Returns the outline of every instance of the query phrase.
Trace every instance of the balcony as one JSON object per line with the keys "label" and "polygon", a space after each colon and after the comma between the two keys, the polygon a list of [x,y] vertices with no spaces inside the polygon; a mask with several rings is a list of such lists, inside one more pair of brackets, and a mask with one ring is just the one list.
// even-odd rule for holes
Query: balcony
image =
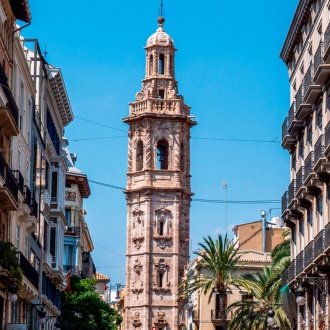
{"label": "balcony", "polygon": [[292,201],[295,197],[296,193],[296,181],[297,180],[293,179],[289,186],[288,191],[288,205],[290,205]]}
{"label": "balcony", "polygon": [[288,284],[288,268],[287,268],[282,272],[281,279],[281,287],[283,287]]}
{"label": "balcony", "polygon": [[19,131],[16,123],[9,108],[8,107],[0,106],[0,121],[4,130],[4,131],[9,137],[16,136],[18,135]]}
{"label": "balcony", "polygon": [[313,239],[305,248],[305,268],[307,268],[311,265],[313,264],[314,256],[314,241]]}
{"label": "balcony", "polygon": [[38,205],[37,201],[33,198],[31,201],[30,208],[31,212],[30,215],[35,216],[33,217],[38,218]]}
{"label": "balcony", "polygon": [[19,254],[19,263],[24,275],[31,283],[36,289],[38,289],[39,279],[39,275],[37,271],[25,257],[20,251]]}
{"label": "balcony", "polygon": [[307,185],[308,180],[309,182],[310,177],[313,172],[314,162],[314,153],[315,152],[311,151],[306,158],[305,161],[304,171],[305,175],[304,174],[305,185]]}
{"label": "balcony", "polygon": [[314,258],[317,259],[322,253],[323,255],[324,247],[324,242],[325,234],[325,230],[323,229],[315,236],[314,241]]}
{"label": "balcony", "polygon": [[288,209],[288,191],[287,191],[283,194],[282,199],[282,214],[284,214]]}
{"label": "balcony", "polygon": [[299,194],[299,190],[302,188],[304,181],[304,166],[301,166],[299,170],[296,175],[296,190],[297,194]]}
{"label": "balcony", "polygon": [[324,245],[325,250],[328,250],[330,246],[330,223],[328,223],[325,227],[325,247]]}
{"label": "balcony", "polygon": [[298,108],[297,111],[297,118],[301,119],[305,118],[308,114],[310,114],[312,110],[312,106],[311,105],[315,103],[319,97],[322,91],[322,87],[319,83],[315,83],[313,80],[314,74],[314,67],[312,63],[311,63],[305,75],[303,83],[304,87],[304,102],[305,106],[300,107],[299,112],[298,114]]}
{"label": "balcony", "polygon": [[5,177],[5,161],[4,157],[2,153],[0,153],[0,176],[4,181]]}
{"label": "balcony", "polygon": [[291,149],[293,145],[294,145],[296,141],[295,137],[290,135],[288,131],[289,125],[289,117],[286,117],[282,125],[282,147],[286,149]]}
{"label": "balcony", "polygon": [[330,48],[330,23],[329,23],[324,33],[324,44],[323,57],[323,61],[324,63],[328,63],[329,62]]}
{"label": "balcony", "polygon": [[295,279],[296,273],[296,261],[295,259],[289,264],[288,269],[288,283],[289,283]]}
{"label": "balcony", "polygon": [[8,165],[4,164],[4,169],[5,185],[1,188],[0,189],[0,209],[15,210],[17,210],[18,206],[18,185],[15,177]]}
{"label": "balcony", "polygon": [[329,156],[330,152],[330,123],[329,121],[325,128],[325,148],[324,152],[326,156]]}
{"label": "balcony", "polygon": [[31,204],[31,192],[28,186],[25,185],[24,188],[23,197],[24,195],[24,203],[30,206]]}
{"label": "balcony", "polygon": [[329,77],[330,73],[330,65],[325,62],[324,63],[323,54],[323,43],[321,42],[315,54],[314,58],[317,62],[316,64],[319,66],[315,67],[314,83],[320,87],[326,83]]}
{"label": "balcony", "polygon": [[303,126],[303,122],[302,120],[298,120],[296,116],[296,111],[299,107],[302,102],[302,84],[296,95],[295,100],[292,104],[289,110],[288,116],[289,118],[289,123],[288,132],[293,135],[296,136],[300,131]]}
{"label": "balcony", "polygon": [[296,273],[297,275],[303,272],[303,271],[305,267],[305,261],[304,263],[305,256],[305,252],[303,249],[296,257]]}
{"label": "balcony", "polygon": [[65,233],[65,235],[72,236],[80,236],[80,227],[66,226]]}
{"label": "balcony", "polygon": [[314,167],[314,169],[317,173],[317,171],[321,164],[326,162],[326,159],[324,154],[325,148],[325,138],[324,134],[322,134],[317,141],[314,146],[314,158],[315,162]]}
{"label": "balcony", "polygon": [[192,315],[192,321],[195,323],[199,323],[200,321],[200,315],[199,310],[193,310]]}
{"label": "balcony", "polygon": [[19,190],[23,195],[24,191],[24,180],[23,176],[19,170],[14,170],[12,171],[17,181],[18,186]]}

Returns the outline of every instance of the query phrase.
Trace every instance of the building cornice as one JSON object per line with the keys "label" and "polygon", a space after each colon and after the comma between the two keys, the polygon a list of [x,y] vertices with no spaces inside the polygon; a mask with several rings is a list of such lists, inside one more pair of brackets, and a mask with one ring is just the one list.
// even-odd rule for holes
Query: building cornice
{"label": "building cornice", "polygon": [[308,20],[310,16],[310,7],[314,0],[300,0],[293,19],[288,33],[282,49],[280,54],[280,58],[287,64],[291,61],[294,55],[294,47],[299,41],[301,37],[301,31],[303,26]]}

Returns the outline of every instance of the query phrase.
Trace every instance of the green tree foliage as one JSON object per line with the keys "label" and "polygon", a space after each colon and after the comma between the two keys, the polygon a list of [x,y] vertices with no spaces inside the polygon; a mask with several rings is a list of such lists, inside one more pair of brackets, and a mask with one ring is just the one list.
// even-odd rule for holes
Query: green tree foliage
{"label": "green tree foliage", "polygon": [[233,311],[234,312],[232,321],[229,324],[229,330],[242,330],[251,329],[260,330],[271,329],[271,327],[267,325],[268,312],[271,306],[273,307],[275,314],[275,319],[281,330],[282,329],[290,329],[289,322],[281,306],[277,304],[280,300],[274,300],[276,293],[269,294],[266,289],[268,283],[272,276],[274,270],[273,265],[269,267],[264,267],[263,275],[259,273],[253,274],[246,274],[240,279],[235,279],[234,284],[239,287],[244,289],[248,294],[253,296],[252,300],[237,301],[228,306],[227,312]]}
{"label": "green tree foliage", "polygon": [[227,235],[223,238],[220,234],[216,240],[214,240],[209,236],[207,238],[203,238],[204,242],[198,244],[200,247],[197,252],[193,253],[198,255],[198,262],[200,267],[205,271],[201,274],[194,276],[193,279],[187,279],[180,285],[179,294],[189,296],[194,292],[200,290],[203,294],[208,295],[208,301],[210,303],[213,293],[218,292],[219,294],[220,317],[222,321],[222,328],[226,330],[226,314],[225,307],[226,293],[228,286],[232,280],[232,274],[238,269],[239,255],[237,255],[238,250],[236,249],[234,244],[229,241]]}
{"label": "green tree foliage", "polygon": [[0,241],[0,267],[9,271],[14,281],[16,281],[18,285],[20,285],[22,281],[22,270],[21,270],[17,256],[17,251],[14,245],[10,242]]}
{"label": "green tree foliage", "polygon": [[70,293],[62,292],[61,297],[61,307],[60,328],[63,330],[115,330],[122,321],[122,317],[106,303],[105,303],[95,291],[95,287],[96,281],[93,279],[81,279],[76,276],[72,276],[70,279]]}
{"label": "green tree foliage", "polygon": [[267,329],[267,314],[271,306],[275,312],[275,320],[281,329],[290,329],[289,321],[281,305],[281,298],[280,294],[281,284],[281,274],[290,262],[290,242],[287,238],[290,234],[289,230],[283,233],[284,241],[275,247],[271,254],[272,265],[264,268],[263,274],[246,274],[240,279],[235,279],[234,284],[247,292],[253,296],[253,300],[247,300],[235,302],[228,307],[228,311],[234,311],[233,319],[229,324],[229,330],[242,330],[249,329],[262,330]]}

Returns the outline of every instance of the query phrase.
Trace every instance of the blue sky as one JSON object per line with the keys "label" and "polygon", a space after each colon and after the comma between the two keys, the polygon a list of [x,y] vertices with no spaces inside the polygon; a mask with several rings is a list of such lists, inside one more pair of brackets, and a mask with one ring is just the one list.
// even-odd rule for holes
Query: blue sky
{"label": "blue sky", "polygon": [[[289,183],[289,156],[279,143],[270,143],[214,140],[219,139],[281,140],[281,127],[289,108],[289,88],[287,70],[279,55],[298,2],[290,0],[264,1],[259,0],[215,1],[165,0],[165,29],[172,37],[178,50],[176,54],[176,77],[179,82],[179,90],[199,124],[192,129],[191,152],[192,189],[198,199],[225,199],[225,189],[220,186],[223,182],[227,183],[228,200],[280,200]],[[121,120],[128,115],[128,102],[134,101],[136,92],[140,90],[145,71],[145,46],[147,38],[156,30],[159,4],[157,0],[85,1],[50,0],[46,1],[30,0],[32,15],[32,25],[22,31],[23,37],[38,38],[42,50],[47,48],[47,61],[53,65],[61,68],[76,119],[66,129],[66,136],[70,142],[70,152],[78,154],[77,167],[86,173],[90,179],[121,187],[126,185],[127,155],[127,127]],[[112,284],[125,281],[126,207],[124,194],[120,190],[112,189],[90,183],[92,194],[85,202],[88,223],[95,246],[93,257],[98,271],[110,276]],[[203,236],[225,233],[225,204],[192,202],[191,211],[191,227],[192,249],[196,249]],[[227,214],[228,226],[260,219],[260,210],[264,209],[274,216],[280,215],[280,204],[260,204],[251,205],[229,204]],[[93,124],[80,118],[110,126],[116,129]],[[105,139],[85,140],[91,138],[101,138]]]}

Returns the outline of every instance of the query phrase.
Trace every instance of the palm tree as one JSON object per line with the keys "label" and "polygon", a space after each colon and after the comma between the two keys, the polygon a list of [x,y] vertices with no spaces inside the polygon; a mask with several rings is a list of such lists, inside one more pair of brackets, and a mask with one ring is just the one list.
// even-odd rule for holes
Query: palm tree
{"label": "palm tree", "polygon": [[237,253],[238,251],[233,243],[229,241],[229,240],[226,234],[224,238],[220,234],[215,241],[209,236],[203,239],[205,242],[197,244],[201,247],[194,254],[198,254],[198,264],[207,273],[197,275],[190,279],[185,279],[179,288],[179,294],[189,296],[195,291],[199,290],[206,295],[209,294],[208,303],[210,303],[213,293],[218,292],[217,299],[218,299],[220,316],[223,330],[227,329],[225,301],[227,288],[232,279],[232,275],[234,271],[240,268],[238,264],[240,256]]}
{"label": "palm tree", "polygon": [[276,304],[280,300],[274,300],[274,295],[268,293],[265,289],[267,284],[272,276],[274,269],[272,266],[264,267],[263,275],[259,273],[255,274],[246,274],[240,279],[235,279],[233,284],[246,290],[249,294],[253,296],[253,300],[246,300],[234,302],[227,308],[227,312],[232,311],[234,312],[234,316],[232,320],[229,324],[229,330],[245,330],[247,329],[262,330],[268,329],[267,319],[268,317],[267,313],[272,305],[275,312],[275,318],[281,329],[290,329],[289,322],[282,308]]}
{"label": "palm tree", "polygon": [[282,274],[285,269],[290,263],[290,240],[286,238],[290,237],[290,230],[285,230],[282,235],[284,239],[284,241],[276,246],[271,253],[271,258],[273,270],[271,275],[265,285],[265,293],[272,296],[275,302],[280,300],[280,291],[282,284]]}

